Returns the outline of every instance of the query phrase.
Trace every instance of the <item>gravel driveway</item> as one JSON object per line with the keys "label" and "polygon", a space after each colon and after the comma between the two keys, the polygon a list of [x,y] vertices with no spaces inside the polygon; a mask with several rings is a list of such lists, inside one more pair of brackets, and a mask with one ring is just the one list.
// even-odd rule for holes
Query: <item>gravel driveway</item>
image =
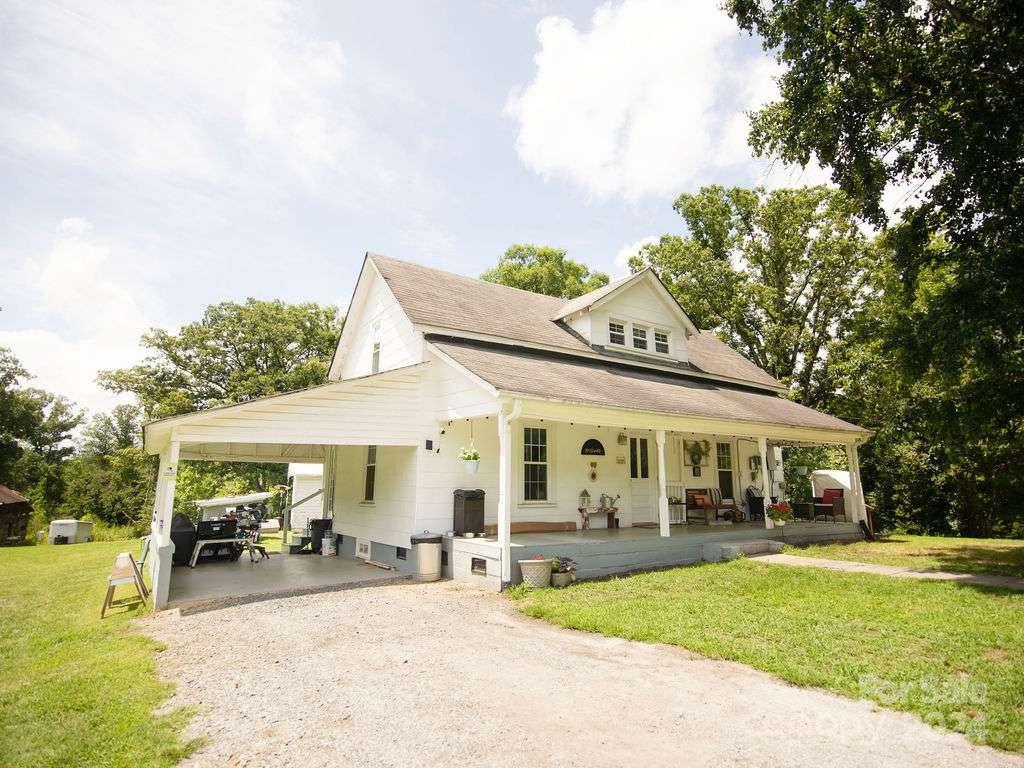
{"label": "gravel driveway", "polygon": [[698,658],[677,649],[571,632],[519,616],[502,597],[449,582],[425,585],[401,584],[271,601],[182,617],[169,612],[142,621],[145,630],[168,644],[159,661],[162,674],[179,685],[170,706],[193,705],[200,708],[189,735],[207,738],[185,766],[499,766],[505,765],[626,766],[929,766],[1024,766],[1022,759],[971,745],[959,735],[933,730],[910,715],[874,710],[870,704],[792,686],[742,665]]}

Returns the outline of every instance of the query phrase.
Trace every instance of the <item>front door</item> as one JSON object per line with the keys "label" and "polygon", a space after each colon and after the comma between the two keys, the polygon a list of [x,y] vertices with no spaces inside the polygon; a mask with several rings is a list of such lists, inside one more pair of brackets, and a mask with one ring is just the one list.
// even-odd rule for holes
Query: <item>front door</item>
{"label": "front door", "polygon": [[656,507],[652,483],[651,460],[651,440],[646,436],[635,435],[629,437],[629,462],[632,524],[656,522]]}

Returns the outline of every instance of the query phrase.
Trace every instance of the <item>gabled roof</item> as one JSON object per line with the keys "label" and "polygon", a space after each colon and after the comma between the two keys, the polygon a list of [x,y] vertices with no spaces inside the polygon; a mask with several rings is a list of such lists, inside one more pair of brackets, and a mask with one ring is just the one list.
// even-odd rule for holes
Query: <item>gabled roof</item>
{"label": "gabled roof", "polygon": [[[371,253],[366,256],[372,262],[413,324],[429,331],[443,330],[467,338],[482,336],[517,345],[545,347],[588,356],[619,360],[632,355],[589,345],[588,341],[562,320],[567,305],[578,305],[584,297],[592,305],[642,278],[642,272],[574,300],[569,301],[464,276]],[[784,389],[782,384],[707,331],[698,331],[688,339],[688,364],[665,361],[637,361],[663,368],[675,368],[709,376],[736,380],[776,390]]]}
{"label": "gabled roof", "polygon": [[559,313],[553,320],[562,320],[583,310],[591,310],[611,299],[615,296],[643,282],[647,282],[660,297],[665,305],[686,330],[688,336],[698,333],[699,331],[654,270],[648,267],[629,277],[614,282],[564,303]]}
{"label": "gabled roof", "polygon": [[851,438],[870,434],[862,428],[769,392],[693,378],[689,376],[642,370],[623,364],[581,359],[570,356],[455,340],[430,339],[433,347],[502,393],[583,404],[710,419],[741,421],[823,431],[849,433]]}

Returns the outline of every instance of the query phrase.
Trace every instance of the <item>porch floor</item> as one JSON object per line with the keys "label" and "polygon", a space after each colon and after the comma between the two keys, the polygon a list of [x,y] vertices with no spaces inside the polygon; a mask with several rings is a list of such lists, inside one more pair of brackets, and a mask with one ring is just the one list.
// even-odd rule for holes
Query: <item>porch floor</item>
{"label": "porch floor", "polygon": [[245,554],[237,561],[200,562],[195,568],[175,566],[171,573],[168,608],[177,608],[186,613],[279,597],[329,591],[407,580],[408,575],[381,569],[344,556],[294,555],[273,553],[268,559],[253,564]]}
{"label": "porch floor", "polygon": [[[661,538],[659,527],[644,527],[596,529],[561,532],[512,534],[511,539],[511,546],[540,546],[566,544],[583,545],[591,544],[596,545],[611,541],[623,541]],[[670,527],[670,539],[698,538],[718,534],[741,533],[749,534],[753,537],[772,537],[772,530],[766,530],[762,522],[745,522],[721,525],[674,525]],[[496,537],[487,537],[486,541],[497,541]]]}

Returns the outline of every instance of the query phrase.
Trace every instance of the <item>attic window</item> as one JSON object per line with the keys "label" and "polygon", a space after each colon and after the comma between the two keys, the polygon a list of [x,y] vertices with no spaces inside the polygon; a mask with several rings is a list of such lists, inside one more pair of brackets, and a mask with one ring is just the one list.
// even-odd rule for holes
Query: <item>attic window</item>
{"label": "attic window", "polygon": [[654,333],[654,344],[655,352],[662,354],[668,354],[670,350],[668,333],[664,331],[656,331]]}
{"label": "attic window", "polygon": [[609,342],[612,344],[624,346],[625,344],[625,324],[611,319],[608,324],[609,332]]}
{"label": "attic window", "polygon": [[648,349],[648,344],[647,329],[643,327],[634,325],[632,331],[632,336],[633,346],[635,349],[646,350]]}

